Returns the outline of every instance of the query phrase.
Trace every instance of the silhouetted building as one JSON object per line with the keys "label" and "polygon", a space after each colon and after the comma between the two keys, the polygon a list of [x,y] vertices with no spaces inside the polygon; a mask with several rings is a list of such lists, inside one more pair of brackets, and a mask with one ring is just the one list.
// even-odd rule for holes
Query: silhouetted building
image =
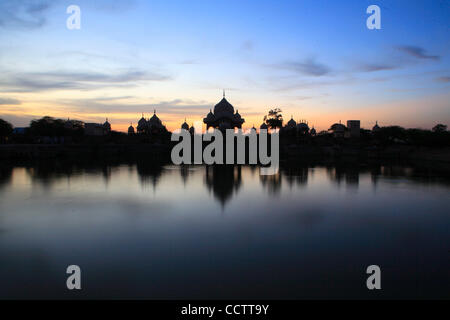
{"label": "silhouetted building", "polygon": [[356,138],[360,136],[360,120],[348,120],[347,123],[348,133],[349,137]]}
{"label": "silhouetted building", "polygon": [[85,131],[85,135],[92,136],[103,136],[109,134],[111,131],[111,126],[107,118],[104,124],[94,123],[85,123],[84,127]]}
{"label": "silhouetted building", "polygon": [[376,124],[373,126],[372,131],[372,132],[376,132],[380,130],[380,126],[379,128],[378,123],[376,120]]}
{"label": "silhouetted building", "polygon": [[128,135],[133,135],[135,134],[135,130],[131,123],[128,129]]}
{"label": "silhouetted building", "polygon": [[158,134],[167,131],[166,127],[162,124],[162,122],[156,114],[156,110],[154,110],[154,114],[153,115],[150,119],[146,120],[142,114],[142,118],[138,121],[137,132],[137,133],[142,134]]}
{"label": "silhouetted building", "polygon": [[296,127],[298,133],[302,134],[306,134],[309,133],[309,129],[308,122],[305,120],[300,120]]}
{"label": "silhouetted building", "polygon": [[225,92],[223,98],[219,103],[215,105],[213,113],[211,110],[203,121],[207,126],[207,130],[210,128],[215,128],[223,130],[228,129],[238,128],[242,128],[242,125],[245,121],[238,112],[234,113],[234,107],[225,99]]}
{"label": "silhouetted building", "polygon": [[340,122],[332,125],[329,130],[333,133],[333,136],[337,138],[341,138],[344,137],[345,133],[347,129],[345,126],[346,125],[341,124],[341,122]]}
{"label": "silhouetted building", "polygon": [[181,126],[181,130],[182,129],[189,131],[190,128],[186,121],[186,118],[184,122]]}

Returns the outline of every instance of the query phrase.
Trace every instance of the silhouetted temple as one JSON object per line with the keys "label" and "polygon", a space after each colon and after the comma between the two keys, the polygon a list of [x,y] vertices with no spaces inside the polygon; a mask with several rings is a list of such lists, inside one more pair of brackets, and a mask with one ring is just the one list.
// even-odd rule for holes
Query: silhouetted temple
{"label": "silhouetted temple", "polygon": [[142,114],[142,118],[138,121],[137,132],[139,133],[149,133],[156,134],[167,131],[165,126],[162,123],[162,122],[156,114],[156,110],[154,110],[154,114],[153,115],[150,119],[146,120]]}
{"label": "silhouetted temple", "polygon": [[207,116],[203,120],[207,127],[207,129],[211,128],[215,128],[223,130],[228,129],[238,128],[242,128],[242,124],[246,121],[239,115],[238,111],[234,112],[234,107],[225,99],[225,92],[223,98],[219,103],[214,106],[214,112],[210,111]]}

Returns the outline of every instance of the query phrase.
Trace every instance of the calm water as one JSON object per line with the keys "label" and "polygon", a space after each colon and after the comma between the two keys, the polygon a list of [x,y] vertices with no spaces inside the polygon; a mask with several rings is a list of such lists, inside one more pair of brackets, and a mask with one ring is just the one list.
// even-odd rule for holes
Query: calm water
{"label": "calm water", "polygon": [[[83,167],[54,165],[22,167],[2,166],[0,180],[0,298],[292,298],[450,298],[450,184],[447,180],[406,167],[336,168],[284,168],[278,176],[260,177],[258,168],[246,167],[213,168],[142,165],[95,166]],[[67,265],[78,264],[82,271],[82,292],[68,291],[65,286]],[[366,289],[366,266],[378,264],[382,271],[382,291],[370,292]]]}

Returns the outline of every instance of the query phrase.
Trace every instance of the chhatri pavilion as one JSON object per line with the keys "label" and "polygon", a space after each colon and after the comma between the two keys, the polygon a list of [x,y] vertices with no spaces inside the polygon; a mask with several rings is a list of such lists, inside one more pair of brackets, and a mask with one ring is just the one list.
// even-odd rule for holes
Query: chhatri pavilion
{"label": "chhatri pavilion", "polygon": [[207,131],[210,128],[215,128],[223,130],[228,129],[238,128],[242,128],[242,124],[246,121],[240,115],[237,109],[234,113],[234,107],[226,100],[224,91],[223,98],[219,103],[215,105],[213,112],[211,109],[207,116],[203,120],[207,127]]}

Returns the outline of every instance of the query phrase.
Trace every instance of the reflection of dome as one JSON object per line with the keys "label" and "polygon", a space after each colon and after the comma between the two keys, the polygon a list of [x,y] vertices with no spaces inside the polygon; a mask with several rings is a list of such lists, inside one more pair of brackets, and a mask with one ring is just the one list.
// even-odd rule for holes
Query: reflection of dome
{"label": "reflection of dome", "polygon": [[219,103],[215,105],[214,109],[214,113],[216,116],[220,114],[233,114],[234,112],[234,108],[224,97]]}

